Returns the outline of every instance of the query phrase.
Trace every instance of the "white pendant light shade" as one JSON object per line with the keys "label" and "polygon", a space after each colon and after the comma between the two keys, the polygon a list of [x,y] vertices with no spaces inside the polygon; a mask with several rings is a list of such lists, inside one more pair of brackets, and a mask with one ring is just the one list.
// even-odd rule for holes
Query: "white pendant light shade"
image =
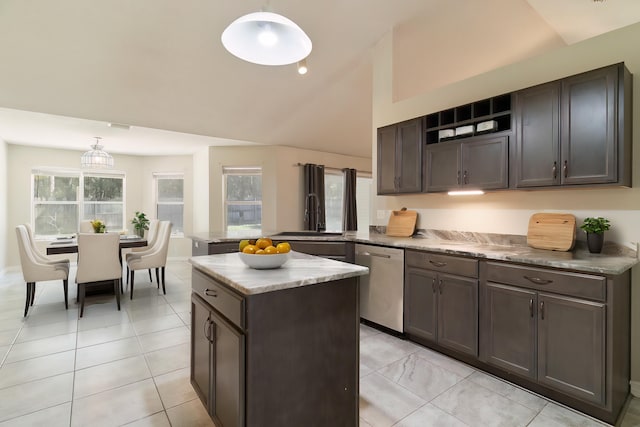
{"label": "white pendant light shade", "polygon": [[276,66],[296,63],[309,55],[312,49],[312,43],[310,39],[298,25],[284,16],[269,12],[257,12],[240,17],[229,25],[222,34],[221,39],[225,48],[236,57],[255,64]]}
{"label": "white pendant light shade", "polygon": [[104,169],[113,168],[114,164],[114,160],[112,156],[106,152],[102,150],[103,146],[99,144],[101,137],[95,137],[97,143],[91,145],[92,149],[84,153],[81,157],[81,165],[83,168]]}

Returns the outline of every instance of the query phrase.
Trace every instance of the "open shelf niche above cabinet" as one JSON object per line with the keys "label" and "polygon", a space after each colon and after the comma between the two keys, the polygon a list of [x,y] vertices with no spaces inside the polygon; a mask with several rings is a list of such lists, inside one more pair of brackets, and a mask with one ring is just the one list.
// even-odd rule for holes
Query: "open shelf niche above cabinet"
{"label": "open shelf niche above cabinet", "polygon": [[[508,93],[479,101],[426,115],[426,135],[425,140],[427,145],[455,139],[459,139],[482,134],[511,130],[512,124],[511,110],[512,106],[512,94]],[[478,123],[496,121],[488,130],[478,130]],[[439,132],[446,130],[452,130],[452,135],[439,138]],[[469,127],[463,134],[456,135],[456,128]]]}

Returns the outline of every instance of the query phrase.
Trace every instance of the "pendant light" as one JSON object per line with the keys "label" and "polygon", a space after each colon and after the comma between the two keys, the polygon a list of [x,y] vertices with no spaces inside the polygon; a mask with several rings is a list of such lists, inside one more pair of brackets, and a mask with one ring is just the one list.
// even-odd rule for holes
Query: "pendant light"
{"label": "pendant light", "polygon": [[102,169],[113,168],[114,164],[114,160],[112,156],[106,152],[102,150],[103,146],[100,143],[101,137],[94,137],[96,140],[95,144],[91,145],[92,149],[84,153],[81,157],[81,166],[85,168]]}
{"label": "pendant light", "polygon": [[239,58],[255,64],[275,66],[293,64],[307,57],[312,49],[312,42],[303,30],[291,20],[279,14],[263,11],[248,14],[241,17],[232,22],[223,32],[221,38],[222,43],[229,52]]}

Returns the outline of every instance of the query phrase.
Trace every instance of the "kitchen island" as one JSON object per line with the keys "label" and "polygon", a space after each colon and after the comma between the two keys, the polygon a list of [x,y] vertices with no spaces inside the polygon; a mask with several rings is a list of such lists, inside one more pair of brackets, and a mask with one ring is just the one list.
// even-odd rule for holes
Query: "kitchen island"
{"label": "kitchen island", "polygon": [[219,426],[281,426],[285,425],[352,426],[358,424],[359,369],[359,328],[358,277],[368,273],[368,268],[294,252],[290,260],[281,268],[272,270],[253,270],[242,263],[237,253],[193,257],[190,261],[193,266],[191,319],[191,382],[212,418]]}

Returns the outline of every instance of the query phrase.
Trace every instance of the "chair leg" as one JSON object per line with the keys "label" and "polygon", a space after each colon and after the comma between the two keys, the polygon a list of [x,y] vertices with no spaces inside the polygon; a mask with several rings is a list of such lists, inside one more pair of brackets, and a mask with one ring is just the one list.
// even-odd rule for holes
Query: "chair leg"
{"label": "chair leg", "polygon": [[149,277],[150,282],[152,283],[153,279],[152,281],[152,274],[151,269],[148,269]]}
{"label": "chair leg", "polygon": [[85,295],[85,284],[78,284],[79,290],[79,297],[81,306],[80,309],[80,318],[84,317],[83,316],[84,309]]}
{"label": "chair leg", "polygon": [[156,268],[155,270],[156,276],[157,287],[159,290],[160,285],[159,270],[159,268]]}
{"label": "chair leg", "polygon": [[121,289],[122,285],[122,279],[115,279],[114,282],[114,290],[116,295],[117,307],[119,312],[121,308],[120,305],[120,296],[119,289]]}
{"label": "chair leg", "polygon": [[126,282],[128,286],[129,283],[129,277],[130,271],[128,266],[127,264],[126,273],[127,278]]}
{"label": "chair leg", "polygon": [[164,265],[161,269],[162,273],[162,284],[163,292],[166,296],[165,278],[165,269]]}
{"label": "chair leg", "polygon": [[31,296],[30,305],[33,306],[35,295],[35,287],[36,283],[35,282],[31,282],[31,288],[32,286],[31,292]]}
{"label": "chair leg", "polygon": [[131,270],[130,275],[131,273],[131,284],[130,295],[130,299],[131,301],[133,297],[134,283],[134,277],[135,270]]}
{"label": "chair leg", "polygon": [[32,283],[28,282],[26,284],[26,300],[25,304],[24,317],[26,317],[28,312],[29,305],[31,298],[31,284]]}
{"label": "chair leg", "polygon": [[63,281],[64,295],[65,305],[65,309],[68,309],[68,279],[64,279]]}

